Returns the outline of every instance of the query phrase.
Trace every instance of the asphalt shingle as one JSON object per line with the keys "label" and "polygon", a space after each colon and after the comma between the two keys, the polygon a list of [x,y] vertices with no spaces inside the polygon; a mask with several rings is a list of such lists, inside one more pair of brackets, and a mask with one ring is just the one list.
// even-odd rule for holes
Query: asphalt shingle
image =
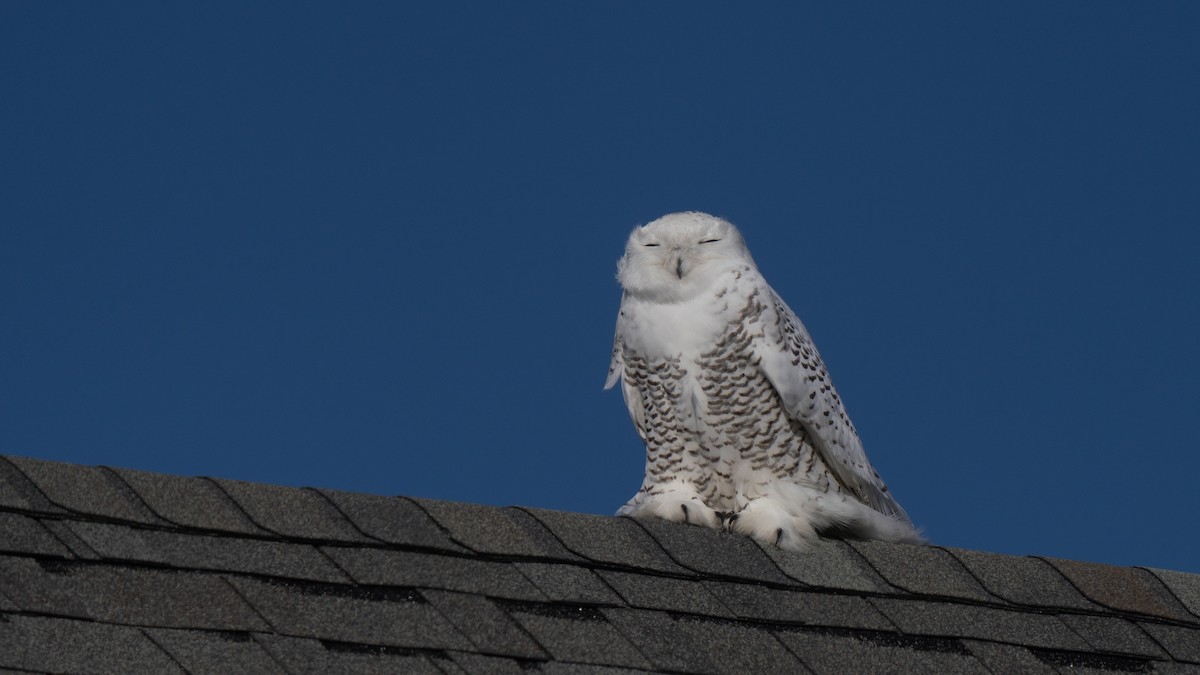
{"label": "asphalt shingle", "polygon": [[63,509],[51,503],[46,497],[12,462],[13,457],[5,456],[0,458],[0,506],[28,511],[36,513],[63,513]]}
{"label": "asphalt shingle", "polygon": [[1191,663],[1200,664],[1200,627],[1186,627],[1162,624],[1151,622],[1138,622],[1174,659]]}
{"label": "asphalt shingle", "polygon": [[237,503],[253,522],[265,529],[285,537],[312,540],[358,542],[370,541],[361,533],[327,500],[319,493],[313,490],[256,484],[223,479],[213,479],[214,483]]}
{"label": "asphalt shingle", "polygon": [[994,595],[1014,603],[1031,606],[1098,610],[1097,606],[1083,597],[1076,588],[1052,566],[1039,558],[1009,556],[951,548],[945,548],[947,552],[960,562]]}
{"label": "asphalt shingle", "polygon": [[280,674],[288,673],[275,659],[255,641],[249,633],[238,633],[169,629],[146,629],[146,634],[156,644],[166,652],[191,675],[224,675],[229,673]]}
{"label": "asphalt shingle", "polygon": [[804,666],[766,629],[749,624],[704,620],[682,619],[663,612],[621,609],[606,609],[603,614],[652,662],[654,669],[700,673],[783,672],[799,673],[806,672]]}
{"label": "asphalt shingle", "polygon": [[1119,617],[1064,614],[1058,617],[1069,627],[1085,639],[1097,651],[1108,652],[1153,658],[1162,658],[1166,656],[1162,649],[1140,628],[1135,624]]}
{"label": "asphalt shingle", "polygon": [[43,518],[39,522],[61,543],[70,550],[71,555],[79,559],[94,560],[101,558],[96,552],[74,533],[70,526],[71,521],[54,518]]}
{"label": "asphalt shingle", "polygon": [[752,539],[740,535],[698,526],[674,523],[659,519],[637,519],[636,523],[648,532],[676,562],[690,569],[708,576],[723,577],[727,576],[782,585],[792,585],[793,581],[782,573]]}
{"label": "asphalt shingle", "polygon": [[759,544],[760,549],[764,551],[786,575],[808,586],[826,589],[880,593],[895,592],[847,542],[828,539],[819,539],[812,543],[811,547],[803,552],[784,551],[768,544]]}
{"label": "asphalt shingle", "polygon": [[614,675],[667,671],[683,673],[815,672],[1200,672],[1200,575],[881,543],[820,540],[799,554],[719,531],[670,523],[510,507],[505,508],[156,475],[0,457],[0,670],[159,672],[418,673],[523,673]]}
{"label": "asphalt shingle", "polygon": [[0,559],[0,593],[16,608],[26,611],[89,619],[93,618],[84,599],[74,592],[73,584],[50,578],[41,562],[30,558],[5,556]]}
{"label": "asphalt shingle", "polygon": [[544,649],[555,659],[589,664],[646,668],[650,665],[642,654],[595,610],[583,610],[566,607],[538,607],[528,606],[524,608],[514,608],[510,613],[535,640]]}
{"label": "asphalt shingle", "polygon": [[673,574],[694,575],[691,571],[675,563],[647,533],[629,518],[619,518],[536,509],[525,509],[552,532],[567,549],[591,561],[613,565]]}
{"label": "asphalt shingle", "polygon": [[622,599],[593,571],[585,567],[559,563],[517,562],[512,565],[540,589],[547,599],[554,602],[587,604],[592,605],[614,605],[623,604]]}
{"label": "asphalt shingle", "polygon": [[1024,675],[1054,675],[1056,670],[1041,660],[1025,647],[978,640],[960,640],[963,645],[969,650],[971,654],[994,673],[1020,673]]}
{"label": "asphalt shingle", "polygon": [[481,654],[460,652],[450,652],[450,657],[461,672],[470,675],[526,675],[527,671],[522,666],[520,661],[505,657],[500,657]]}
{"label": "asphalt shingle", "polygon": [[230,577],[229,581],[239,592],[269,623],[276,632],[286,635],[365,645],[439,649],[470,649],[470,642],[417,593],[398,589],[363,589],[353,586],[346,586],[284,582],[267,582],[241,577]]}
{"label": "asphalt shingle", "polygon": [[325,547],[324,551],[358,583],[373,586],[397,586],[451,590],[502,598],[537,601],[547,599],[518,569],[508,563],[445,555],[422,554],[413,552],[347,547]]}
{"label": "asphalt shingle", "polygon": [[53,503],[71,511],[96,516],[152,524],[162,523],[126,485],[109,470],[101,467],[79,467],[24,457],[9,457],[10,461]]}
{"label": "asphalt shingle", "polygon": [[864,598],[851,595],[839,595],[770,588],[757,585],[712,581],[705,584],[714,595],[740,618],[794,624],[876,630],[881,631],[895,631],[895,626]]}
{"label": "asphalt shingle", "polygon": [[942,550],[933,547],[899,544],[886,544],[875,541],[852,541],[851,546],[865,557],[876,571],[892,585],[909,592],[927,596],[939,596],[979,601],[995,601],[994,597],[987,593],[954,557]]}
{"label": "asphalt shingle", "polygon": [[551,553],[519,523],[510,518],[504,510],[491,507],[429,499],[412,498],[412,501],[421,507],[459,543],[476,552],[496,555],[533,557],[538,558],[551,557]]}
{"label": "asphalt shingle", "polygon": [[348,577],[312,545],[256,539],[215,536],[208,534],[193,534],[136,528],[107,523],[75,522],[70,524],[71,530],[101,556],[108,559],[157,563],[179,568],[235,572],[336,583],[349,581]]}
{"label": "asphalt shingle", "polygon": [[1152,574],[1131,568],[1124,568],[1094,563],[1051,558],[1043,558],[1058,570],[1088,598],[1105,606],[1122,611],[1145,615],[1184,620],[1193,618]]}
{"label": "asphalt shingle", "polygon": [[62,615],[128,625],[252,631],[267,629],[258,615],[218,576],[169,570],[76,563],[51,563],[18,558],[0,559],[0,591],[25,611]]}
{"label": "asphalt shingle", "polygon": [[364,647],[356,645],[333,643],[327,645],[318,640],[270,634],[255,634],[254,639],[291,673],[298,675],[326,675],[335,674],[358,675],[393,675],[399,673],[406,675],[444,675],[443,671],[436,667],[426,654],[381,647]]}
{"label": "asphalt shingle", "polygon": [[521,507],[508,507],[503,509],[505,516],[523,530],[536,544],[539,550],[539,557],[549,560],[578,564],[584,562],[583,558],[567,549],[544,524],[531,514],[528,509]]}
{"label": "asphalt shingle", "polygon": [[489,599],[473,594],[442,591],[426,591],[422,593],[443,616],[451,622],[480,652],[518,658],[547,660],[549,656],[508,614]]}
{"label": "asphalt shingle", "polygon": [[253,524],[241,509],[209,479],[199,478],[188,478],[123,469],[112,469],[116,474],[129,485],[154,512],[166,520],[186,527],[255,535],[269,535],[267,531]]}
{"label": "asphalt shingle", "polygon": [[116,673],[160,675],[179,674],[186,672],[166,653],[137,628],[60,618],[11,615],[0,617],[0,651],[0,667],[39,672],[78,673]]}
{"label": "asphalt shingle", "polygon": [[700,582],[693,580],[615,571],[600,571],[600,576],[632,607],[662,610],[719,617],[733,617],[731,611]]}
{"label": "asphalt shingle", "polygon": [[778,632],[778,639],[792,651],[811,671],[821,675],[841,675],[846,673],[951,673],[966,675],[987,675],[991,672],[965,650],[945,649],[921,649],[897,639],[870,639],[865,636],[859,636],[802,631]]}
{"label": "asphalt shingle", "polygon": [[0,512],[0,548],[0,552],[72,558],[72,552],[65,546],[45,527],[34,518],[14,513]]}
{"label": "asphalt shingle", "polygon": [[468,549],[452,541],[446,533],[425,511],[408,499],[322,489],[318,489],[335,507],[363,533],[380,541],[395,544],[466,553]]}
{"label": "asphalt shingle", "polygon": [[323,675],[336,668],[336,661],[331,662],[328,651],[321,641],[313,638],[303,638],[287,636],[271,633],[251,633],[252,639],[267,652],[289,673],[308,675]]}
{"label": "asphalt shingle", "polygon": [[1151,574],[1167,587],[1172,594],[1194,615],[1200,619],[1200,575],[1154,568],[1141,568]]}
{"label": "asphalt shingle", "polygon": [[1042,614],[952,603],[889,598],[873,598],[869,600],[905,634],[939,637],[986,639],[1031,647],[1088,651],[1090,646],[1056,617]]}

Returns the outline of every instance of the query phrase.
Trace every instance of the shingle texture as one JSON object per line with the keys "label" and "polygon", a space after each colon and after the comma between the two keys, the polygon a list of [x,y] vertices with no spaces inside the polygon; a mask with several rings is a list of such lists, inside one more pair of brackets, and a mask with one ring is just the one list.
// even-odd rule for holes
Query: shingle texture
{"label": "shingle texture", "polygon": [[738,536],[682,525],[523,508],[507,508],[164,475],[0,456],[0,672],[146,673],[570,673],[1125,672],[1200,673],[1200,576],[1181,572],[1116,567],[1047,558],[1019,558],[958,549],[824,540],[802,555],[784,552]]}

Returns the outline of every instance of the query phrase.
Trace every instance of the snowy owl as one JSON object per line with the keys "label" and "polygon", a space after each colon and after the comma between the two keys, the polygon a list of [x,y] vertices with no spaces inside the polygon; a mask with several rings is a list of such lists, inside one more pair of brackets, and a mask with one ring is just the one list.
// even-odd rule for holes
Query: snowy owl
{"label": "snowy owl", "polygon": [[795,551],[822,531],[896,542],[924,542],[869,461],[818,352],[802,323],[760,274],[738,230],[728,221],[700,212],[672,213],[632,231],[616,274],[623,290],[606,390],[620,380],[625,403],[646,449],[646,470],[641,488],[617,515],[661,518],[716,528],[726,528]]}

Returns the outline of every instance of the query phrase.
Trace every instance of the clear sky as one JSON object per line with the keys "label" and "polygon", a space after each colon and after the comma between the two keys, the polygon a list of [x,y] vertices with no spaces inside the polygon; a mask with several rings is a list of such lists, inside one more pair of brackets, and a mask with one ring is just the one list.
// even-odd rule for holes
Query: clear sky
{"label": "clear sky", "polygon": [[620,292],[613,273],[629,230],[672,210],[708,210],[740,225],[763,273],[809,326],[878,471],[936,544],[1200,571],[1198,408],[1200,368],[1200,4],[1193,2],[792,3],[594,2],[64,2],[0,1],[0,453],[182,474],[611,514],[639,486],[645,457],[617,391],[602,392]]}

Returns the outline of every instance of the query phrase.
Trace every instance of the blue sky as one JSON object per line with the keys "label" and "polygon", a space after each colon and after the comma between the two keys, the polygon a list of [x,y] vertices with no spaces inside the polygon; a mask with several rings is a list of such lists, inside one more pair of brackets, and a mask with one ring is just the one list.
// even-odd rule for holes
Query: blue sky
{"label": "blue sky", "polygon": [[1200,571],[1197,514],[1200,292],[1200,4],[1179,2],[837,3],[325,3],[43,2],[7,0],[0,15],[0,453],[184,474],[611,514],[639,486],[644,456],[618,392],[602,390],[620,292],[613,275],[629,229],[671,211],[700,209],[740,225],[760,268],[812,332],[874,462],[904,506],[939,545]]}

